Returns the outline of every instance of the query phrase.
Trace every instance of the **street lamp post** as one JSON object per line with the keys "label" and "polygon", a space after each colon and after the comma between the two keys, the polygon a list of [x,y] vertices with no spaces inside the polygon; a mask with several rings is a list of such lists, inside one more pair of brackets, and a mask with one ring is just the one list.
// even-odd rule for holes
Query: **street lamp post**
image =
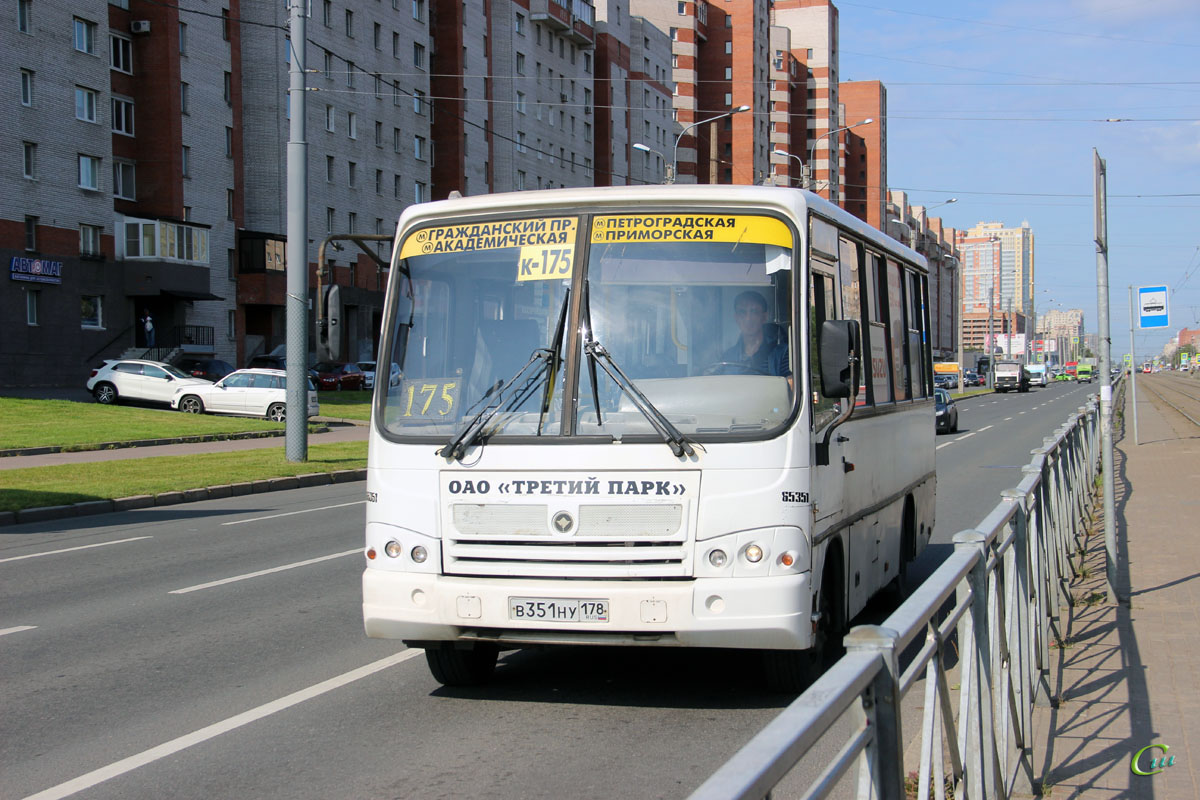
{"label": "street lamp post", "polygon": [[[801,173],[801,180],[803,186],[803,178],[805,166],[803,160],[799,157],[785,150],[780,149],[772,150],[774,155],[788,158],[796,160],[800,167]],[[789,178],[788,185],[791,185]]]}
{"label": "street lamp post", "polygon": [[813,176],[813,162],[815,158],[815,151],[817,146],[821,139],[828,137],[853,128],[872,123],[874,118],[868,118],[857,123],[839,128],[833,129],[815,138],[809,149],[809,158],[804,170],[805,188],[812,190],[815,183]]}
{"label": "street lamp post", "polygon": [[680,142],[684,135],[690,130],[702,124],[729,117],[735,114],[751,110],[750,106],[746,105],[742,105],[735,109],[706,119],[691,123],[683,128],[677,137],[674,144],[673,155],[671,166],[671,173],[666,183],[674,183],[678,172],[678,150]]}
{"label": "street lamp post", "polygon": [[[642,143],[635,143],[631,146],[637,150],[649,153],[653,153],[657,155],[665,162],[665,157],[661,152],[657,151]],[[662,183],[668,184],[673,182],[673,175],[670,164],[665,166],[666,174]]]}

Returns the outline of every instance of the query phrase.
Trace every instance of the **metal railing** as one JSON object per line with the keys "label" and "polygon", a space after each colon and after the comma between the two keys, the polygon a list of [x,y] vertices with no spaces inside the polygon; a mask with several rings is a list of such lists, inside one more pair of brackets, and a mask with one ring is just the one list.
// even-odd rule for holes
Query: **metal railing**
{"label": "metal railing", "polygon": [[[769,797],[772,790],[847,711],[853,718],[853,732],[803,796],[825,798],[856,765],[858,797],[901,800],[915,788],[917,798],[999,798],[1033,791],[1032,717],[1034,704],[1050,703],[1050,646],[1061,642],[1059,624],[1076,568],[1070,558],[1082,548],[1083,521],[1093,496],[1100,463],[1100,411],[1095,396],[1037,449],[1018,486],[1001,493],[1001,502],[974,528],[954,535],[954,553],[879,626],[857,626],[845,637],[846,654],[692,794],[692,800]],[[916,786],[906,785],[901,700],[924,674],[925,682]],[[948,677],[947,650],[952,644],[959,658],[959,690],[957,715]],[[923,632],[924,641],[902,672],[901,655]],[[953,608],[943,615],[942,608],[953,598]],[[1123,381],[1115,392],[1119,409]]]}

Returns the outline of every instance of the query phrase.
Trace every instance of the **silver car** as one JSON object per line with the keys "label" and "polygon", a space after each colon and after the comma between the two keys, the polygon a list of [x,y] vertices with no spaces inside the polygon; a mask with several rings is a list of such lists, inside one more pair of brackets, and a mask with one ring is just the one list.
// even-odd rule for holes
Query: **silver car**
{"label": "silver car", "polygon": [[93,370],[86,384],[87,389],[100,404],[115,404],[121,399],[127,399],[163,403],[170,403],[177,390],[185,387],[213,385],[209,381],[188,375],[171,365],[163,362],[135,359],[106,360],[102,366]]}

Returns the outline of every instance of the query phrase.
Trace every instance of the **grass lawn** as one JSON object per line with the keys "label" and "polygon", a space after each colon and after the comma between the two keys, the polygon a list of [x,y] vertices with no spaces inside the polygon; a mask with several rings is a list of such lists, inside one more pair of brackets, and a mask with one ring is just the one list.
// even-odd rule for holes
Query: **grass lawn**
{"label": "grass lawn", "polygon": [[187,414],[172,410],[118,405],[112,406],[63,400],[29,399],[0,397],[0,449],[51,446],[59,446],[69,449],[83,449],[98,443],[209,434],[275,430],[282,430],[285,425],[261,419],[229,416]]}
{"label": "grass lawn", "polygon": [[5,470],[0,471],[0,512],[138,495],[148,495],[270,478],[366,467],[367,442],[348,442],[310,446],[307,462],[298,463],[288,462],[282,440],[279,447],[232,452],[158,457]]}
{"label": "grass lawn", "polygon": [[372,390],[359,390],[357,391],[321,391],[318,396],[321,416],[345,419],[370,420]]}

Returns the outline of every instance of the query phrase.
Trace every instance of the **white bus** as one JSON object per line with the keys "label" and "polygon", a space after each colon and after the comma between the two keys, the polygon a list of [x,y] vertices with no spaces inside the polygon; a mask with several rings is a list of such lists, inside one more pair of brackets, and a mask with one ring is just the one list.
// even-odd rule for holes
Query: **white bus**
{"label": "white bus", "polygon": [[472,684],[488,679],[502,649],[562,644],[724,647],[762,650],[770,684],[796,691],[836,652],[847,622],[883,587],[902,584],[907,565],[927,543],[935,520],[934,412],[925,261],[921,256],[815,195],[783,187],[680,185],[550,190],[463,198],[409,206],[398,222],[378,362],[400,365],[399,384],[376,384],[369,445],[363,611],[366,634],[424,648],[433,676],[444,684]]}

